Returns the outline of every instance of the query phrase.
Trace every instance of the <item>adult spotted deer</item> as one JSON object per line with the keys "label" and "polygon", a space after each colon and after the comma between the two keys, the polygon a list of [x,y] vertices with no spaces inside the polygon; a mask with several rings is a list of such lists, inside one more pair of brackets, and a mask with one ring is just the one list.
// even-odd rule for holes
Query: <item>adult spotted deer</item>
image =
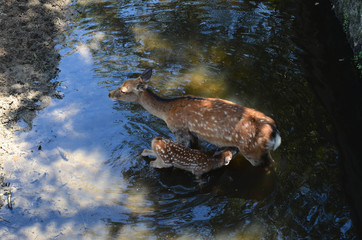
{"label": "adult spotted deer", "polygon": [[185,170],[191,172],[195,175],[197,179],[200,179],[203,174],[215,169],[228,165],[232,158],[234,153],[236,154],[235,148],[227,149],[217,152],[211,157],[209,157],[205,154],[198,150],[189,148],[185,146],[175,142],[171,140],[160,137],[157,137],[152,140],[152,150],[146,149],[142,152],[142,156],[153,156],[157,159],[151,162],[151,167],[156,168],[163,168],[174,167]]}
{"label": "adult spotted deer", "polygon": [[176,137],[176,141],[188,147],[190,143],[196,136],[220,147],[237,147],[247,160],[254,166],[264,166],[270,164],[271,157],[270,150],[274,150],[281,144],[281,139],[274,120],[260,112],[256,110],[239,105],[229,101],[213,98],[205,98],[192,96],[188,96],[169,98],[163,98],[157,95],[148,87],[147,82],[151,77],[152,73],[152,69],[146,69],[139,78],[125,80],[123,85],[109,93],[110,98],[124,101],[137,102],[145,108],[150,113],[164,120],[171,131]]}

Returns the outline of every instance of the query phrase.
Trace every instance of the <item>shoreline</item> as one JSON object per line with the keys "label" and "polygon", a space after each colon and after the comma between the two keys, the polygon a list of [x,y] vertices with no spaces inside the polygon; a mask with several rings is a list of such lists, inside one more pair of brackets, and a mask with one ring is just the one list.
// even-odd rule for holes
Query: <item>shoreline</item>
{"label": "shoreline", "polygon": [[6,159],[15,161],[20,157],[26,154],[17,143],[17,138],[14,134],[18,131],[29,131],[32,127],[32,121],[37,115],[37,111],[46,108],[54,97],[61,98],[61,95],[57,91],[58,82],[53,81],[57,76],[59,71],[58,67],[60,59],[60,55],[56,49],[55,46],[65,41],[64,33],[71,15],[69,11],[70,0],[47,0],[43,1],[35,0],[26,1],[14,0],[5,0],[0,6],[0,56],[0,140],[1,144],[0,149],[0,208],[5,204],[6,186],[6,173],[3,172],[2,164]]}

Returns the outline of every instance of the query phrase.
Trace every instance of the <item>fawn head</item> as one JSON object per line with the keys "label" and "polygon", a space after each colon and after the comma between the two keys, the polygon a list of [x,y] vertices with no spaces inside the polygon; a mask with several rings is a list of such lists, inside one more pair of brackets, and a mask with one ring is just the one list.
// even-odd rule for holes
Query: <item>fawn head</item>
{"label": "fawn head", "polygon": [[225,166],[229,164],[233,157],[234,156],[240,151],[238,150],[240,149],[231,147],[232,148],[227,148],[223,150],[216,151],[213,156],[214,158],[219,159],[220,159]]}
{"label": "fawn head", "polygon": [[231,151],[228,150],[224,151],[217,152],[212,156],[215,158],[220,160],[222,164],[226,166],[227,165],[229,164],[233,157],[233,153]]}
{"label": "fawn head", "polygon": [[109,93],[109,97],[112,99],[117,100],[132,102],[137,101],[142,92],[147,88],[147,84],[145,82],[149,80],[151,78],[152,74],[152,68],[148,68],[142,73],[140,77],[133,79],[129,79],[124,82],[120,87],[114,90]]}

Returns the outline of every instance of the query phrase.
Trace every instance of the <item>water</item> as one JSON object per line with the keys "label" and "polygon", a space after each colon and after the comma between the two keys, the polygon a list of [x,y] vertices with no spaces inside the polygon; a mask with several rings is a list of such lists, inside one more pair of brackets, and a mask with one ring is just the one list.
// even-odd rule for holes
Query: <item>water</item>
{"label": "water", "polygon": [[[302,16],[298,15],[306,4],[294,3],[287,1],[157,1],[96,1],[79,1],[73,6],[78,12],[68,33],[66,45],[61,47],[61,71],[57,79],[64,99],[54,99],[49,107],[38,113],[31,131],[20,134],[23,146],[28,149],[26,161],[13,163],[9,168],[13,171],[11,181],[14,187],[15,210],[1,209],[2,216],[11,222],[6,225],[9,236],[35,238],[138,239],[178,238],[203,239],[217,238],[239,239],[356,238],[341,179],[340,160],[342,156],[337,145],[335,119],[331,118],[329,107],[316,91],[310,78],[319,70],[307,68],[314,61],[308,54],[300,27]],[[149,160],[139,156],[144,148],[149,148],[152,138],[158,136],[173,137],[163,121],[152,116],[137,104],[110,101],[107,93],[121,84],[128,78],[137,76],[147,67],[154,67],[154,74],[149,84],[159,95],[174,96],[186,94],[227,99],[260,110],[275,119],[281,132],[282,146],[272,154],[275,161],[275,171],[266,175],[262,169],[253,167],[240,155],[228,166],[209,173],[203,178],[208,181],[201,190],[191,174],[175,169],[150,170]],[[202,150],[211,152],[215,147],[203,142]]]}

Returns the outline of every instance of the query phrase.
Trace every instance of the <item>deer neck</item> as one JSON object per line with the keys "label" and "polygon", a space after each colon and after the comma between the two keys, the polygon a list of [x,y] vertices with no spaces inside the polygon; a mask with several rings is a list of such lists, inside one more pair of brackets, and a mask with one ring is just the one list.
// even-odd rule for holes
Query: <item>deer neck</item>
{"label": "deer neck", "polygon": [[141,105],[149,112],[153,115],[162,119],[165,120],[167,113],[169,112],[170,106],[169,100],[161,97],[152,92],[153,91],[147,88],[142,92],[140,97],[138,101],[140,105]]}

